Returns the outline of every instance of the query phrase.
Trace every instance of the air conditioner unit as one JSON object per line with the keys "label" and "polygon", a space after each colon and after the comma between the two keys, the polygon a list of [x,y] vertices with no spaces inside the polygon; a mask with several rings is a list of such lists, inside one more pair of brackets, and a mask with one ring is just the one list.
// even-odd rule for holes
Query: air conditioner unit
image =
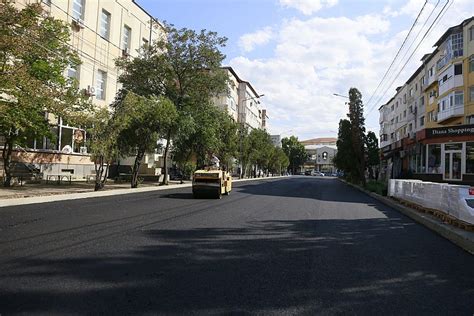
{"label": "air conditioner unit", "polygon": [[85,25],[84,26],[84,21],[81,19],[76,19],[76,18],[72,20],[72,25],[75,30],[78,31],[82,29],[84,29]]}
{"label": "air conditioner unit", "polygon": [[89,97],[94,96],[95,96],[95,88],[89,85],[85,90],[84,88],[84,94]]}
{"label": "air conditioner unit", "polygon": [[83,154],[87,154],[87,147],[83,146],[81,146],[80,149],[80,153]]}

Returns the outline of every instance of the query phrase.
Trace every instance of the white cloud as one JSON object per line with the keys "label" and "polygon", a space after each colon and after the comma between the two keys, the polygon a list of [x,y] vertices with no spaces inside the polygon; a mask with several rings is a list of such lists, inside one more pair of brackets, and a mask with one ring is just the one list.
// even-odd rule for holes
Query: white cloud
{"label": "white cloud", "polygon": [[306,15],[310,15],[320,10],[324,7],[330,7],[336,5],[338,2],[338,0],[280,0],[280,5],[285,7],[294,8]]}
{"label": "white cloud", "polygon": [[[270,133],[279,133],[290,129],[301,138],[308,138],[322,136],[336,136],[339,120],[346,117],[347,109],[344,98],[334,97],[333,93],[347,94],[349,88],[356,87],[362,92],[365,103],[369,99],[407,34],[412,20],[405,20],[406,28],[396,33],[390,28],[401,22],[401,17],[390,16],[387,6],[385,15],[369,14],[353,17],[314,17],[303,19],[296,18],[285,21],[278,27],[273,27],[272,39],[277,43],[270,57],[254,59],[243,56],[233,58],[230,63],[242,77],[250,81],[259,93],[264,93],[263,104],[268,110]],[[381,91],[386,93],[384,97],[380,92],[373,98],[381,102],[371,102],[369,108],[375,108],[365,124],[378,133],[378,115],[377,108],[394,94],[396,86],[403,84],[418,67],[422,56],[433,51],[432,46],[447,28],[460,23],[464,19],[472,15],[471,0],[457,0],[435,29],[429,35],[391,86],[388,85],[404,63],[395,63],[396,69],[389,78]],[[401,56],[408,57],[416,45],[413,45],[410,52],[401,51]],[[421,22],[427,17],[429,10],[426,16],[421,16]],[[425,33],[423,29],[419,38]]]}
{"label": "white cloud", "polygon": [[267,43],[272,39],[273,35],[273,31],[271,27],[266,27],[253,33],[248,33],[241,36],[238,43],[239,47],[243,49],[244,52],[249,52],[253,50],[256,46],[263,45]]}

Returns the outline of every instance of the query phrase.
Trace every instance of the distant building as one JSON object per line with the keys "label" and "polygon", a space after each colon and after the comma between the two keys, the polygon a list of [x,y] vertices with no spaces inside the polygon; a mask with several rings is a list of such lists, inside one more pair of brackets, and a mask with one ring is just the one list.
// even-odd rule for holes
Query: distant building
{"label": "distant building", "polygon": [[281,139],[281,135],[271,135],[271,140],[274,146],[277,147],[281,148],[282,146]]}
{"label": "distant building", "polygon": [[336,144],[337,140],[336,138],[316,138],[307,140],[301,142],[305,147],[305,149],[308,155],[308,160],[304,163],[303,167],[303,171],[315,170],[320,172],[327,173],[333,173],[337,171],[333,163],[333,159],[337,152]]}

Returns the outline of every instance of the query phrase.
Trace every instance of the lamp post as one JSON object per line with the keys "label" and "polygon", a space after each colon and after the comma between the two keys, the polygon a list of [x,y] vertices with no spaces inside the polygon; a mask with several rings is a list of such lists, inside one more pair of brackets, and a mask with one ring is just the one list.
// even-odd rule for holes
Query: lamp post
{"label": "lamp post", "polygon": [[333,93],[334,97],[335,96],[341,97],[349,99],[349,96],[342,95],[337,93]]}
{"label": "lamp post", "polygon": [[[240,155],[239,178],[241,179],[243,176],[243,161],[242,163],[243,157],[243,145],[242,140],[245,126],[246,114],[246,107],[247,109],[245,102],[249,100],[254,100],[264,96],[264,94],[261,94],[254,97],[248,97],[241,100],[240,101],[240,107],[241,113],[239,113],[239,117],[241,125],[240,138]],[[258,101],[257,99],[257,103],[261,103]]]}

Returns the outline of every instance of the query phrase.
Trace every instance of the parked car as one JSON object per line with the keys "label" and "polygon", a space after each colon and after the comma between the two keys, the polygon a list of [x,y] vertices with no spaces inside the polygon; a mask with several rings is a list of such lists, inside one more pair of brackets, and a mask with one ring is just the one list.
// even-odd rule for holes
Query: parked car
{"label": "parked car", "polygon": [[312,175],[312,171],[311,170],[307,170],[307,172],[306,170],[304,174],[308,176]]}
{"label": "parked car", "polygon": [[325,176],[325,174],[321,172],[317,171],[314,171],[313,174],[313,176]]}

